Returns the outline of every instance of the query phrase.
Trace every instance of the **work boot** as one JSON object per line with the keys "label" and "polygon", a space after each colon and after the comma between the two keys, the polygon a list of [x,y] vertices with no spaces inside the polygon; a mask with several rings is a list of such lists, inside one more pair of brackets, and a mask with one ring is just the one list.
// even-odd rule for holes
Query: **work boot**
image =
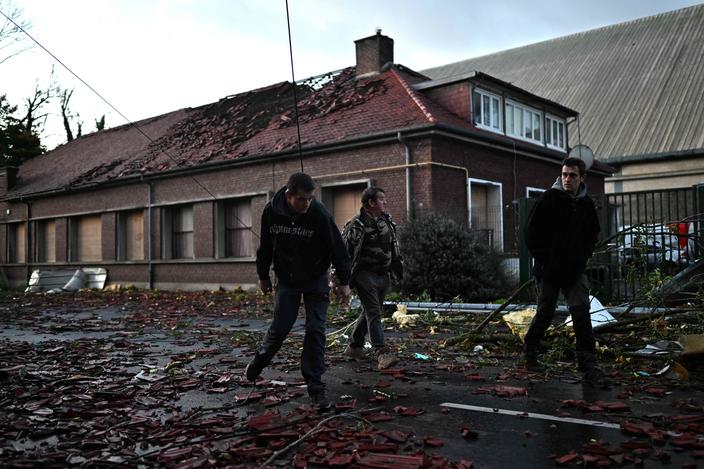
{"label": "work boot", "polygon": [[327,399],[325,391],[321,391],[310,395],[311,402],[316,411],[320,413],[326,412],[331,409],[332,405],[328,399]]}
{"label": "work boot", "polygon": [[347,357],[354,360],[359,360],[366,359],[367,355],[363,347],[354,347],[350,345],[347,345],[343,353]]}
{"label": "work boot", "polygon": [[255,382],[257,378],[261,373],[261,372],[266,366],[266,364],[261,356],[256,353],[254,357],[247,366],[245,370],[245,376],[247,380],[251,382]]}
{"label": "work boot", "polygon": [[601,369],[595,366],[591,366],[588,370],[584,371],[583,376],[583,382],[588,385],[593,386],[597,386],[606,389],[610,388],[611,384],[610,380]]}
{"label": "work boot", "polygon": [[525,361],[525,367],[528,371],[535,372],[541,372],[545,371],[545,367],[539,363],[536,352],[532,350],[524,349],[523,353]]}

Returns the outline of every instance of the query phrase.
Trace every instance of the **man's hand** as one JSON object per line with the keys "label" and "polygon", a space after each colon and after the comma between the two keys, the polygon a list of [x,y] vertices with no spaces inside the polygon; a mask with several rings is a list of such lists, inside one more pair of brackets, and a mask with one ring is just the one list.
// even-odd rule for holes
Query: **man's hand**
{"label": "man's hand", "polygon": [[335,294],[340,304],[348,304],[351,294],[349,285],[340,285],[335,288]]}
{"label": "man's hand", "polygon": [[261,291],[266,294],[270,293],[272,290],[272,284],[270,279],[260,279],[258,283]]}

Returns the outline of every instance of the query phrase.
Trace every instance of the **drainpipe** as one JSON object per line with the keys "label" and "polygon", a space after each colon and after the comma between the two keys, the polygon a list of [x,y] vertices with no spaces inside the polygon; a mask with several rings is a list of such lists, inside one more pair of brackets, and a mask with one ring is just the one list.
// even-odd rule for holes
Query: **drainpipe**
{"label": "drainpipe", "polygon": [[147,225],[148,231],[148,237],[147,235],[148,243],[147,250],[148,272],[148,289],[153,289],[153,273],[152,250],[153,241],[152,218],[152,206],[153,202],[152,198],[153,194],[153,189],[152,182],[147,182],[148,194],[147,215],[148,221]]}
{"label": "drainpipe", "polygon": [[411,180],[411,166],[412,154],[411,149],[407,141],[403,137],[400,131],[397,134],[397,138],[399,142],[404,146],[405,150],[405,159],[406,199],[406,207],[407,219],[410,220],[413,218],[412,207]]}
{"label": "drainpipe", "polygon": [[29,282],[30,274],[30,254],[31,250],[30,248],[32,240],[30,229],[31,207],[30,202],[26,201],[22,201],[27,207],[26,213],[25,230],[25,244],[24,248],[25,270],[26,271],[25,276],[27,283]]}

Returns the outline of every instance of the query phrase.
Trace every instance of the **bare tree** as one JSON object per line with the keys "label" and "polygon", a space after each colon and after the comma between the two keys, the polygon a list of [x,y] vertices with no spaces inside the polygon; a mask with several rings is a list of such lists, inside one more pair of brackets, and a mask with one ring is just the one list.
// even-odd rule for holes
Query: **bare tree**
{"label": "bare tree", "polygon": [[95,122],[96,127],[96,131],[101,131],[105,129],[106,124],[105,117],[105,113],[100,119],[96,119]]}
{"label": "bare tree", "polygon": [[12,0],[0,0],[0,64],[1,64],[31,47],[26,42],[22,30],[26,30],[30,28],[31,24],[22,18],[22,10],[14,6]]}
{"label": "bare tree", "polygon": [[67,140],[69,142],[74,139],[72,128],[72,121],[76,120],[77,131],[76,138],[82,136],[82,127],[83,123],[78,113],[72,114],[70,110],[70,101],[73,94],[74,90],[62,89],[59,94],[60,100],[60,108]]}

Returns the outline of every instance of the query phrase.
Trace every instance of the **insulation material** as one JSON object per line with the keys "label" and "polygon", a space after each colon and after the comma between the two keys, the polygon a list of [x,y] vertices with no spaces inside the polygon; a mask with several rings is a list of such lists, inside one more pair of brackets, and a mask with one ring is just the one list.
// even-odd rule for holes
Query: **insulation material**
{"label": "insulation material", "polygon": [[[616,320],[596,297],[590,295],[590,310],[591,324],[593,329],[597,329],[601,326],[611,322],[615,322]],[[572,328],[572,319],[569,315],[565,321],[565,325]]]}
{"label": "insulation material", "polygon": [[416,321],[419,317],[418,314],[407,314],[407,306],[399,304],[396,311],[392,315],[392,319],[398,323],[400,327],[411,326],[415,325]]}
{"label": "insulation material", "polygon": [[532,308],[519,310],[503,315],[503,319],[514,334],[518,335],[521,340],[524,340],[526,334],[532,320],[536,313],[536,310]]}
{"label": "insulation material", "polygon": [[71,291],[76,291],[81,288],[98,289],[103,289],[107,278],[107,272],[105,268],[97,267],[84,267],[77,270],[68,270],[64,269],[52,270],[33,270],[25,292],[45,292],[50,291],[54,292]]}

